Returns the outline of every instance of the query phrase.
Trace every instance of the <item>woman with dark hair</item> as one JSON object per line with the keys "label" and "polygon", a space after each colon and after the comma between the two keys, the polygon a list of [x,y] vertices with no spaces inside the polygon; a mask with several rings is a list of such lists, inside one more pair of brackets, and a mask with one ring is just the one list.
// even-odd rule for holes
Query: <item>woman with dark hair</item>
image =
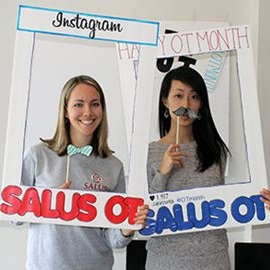
{"label": "woman with dark hair", "polygon": [[[206,85],[200,74],[190,67],[182,66],[168,72],[162,82],[159,103],[159,116],[160,140],[150,143],[149,147],[147,168],[149,191],[151,193],[182,190],[194,188],[220,185],[224,185],[224,173],[226,165],[226,159],[229,151],[216,129],[210,110]],[[206,231],[159,236],[150,238],[147,243],[147,259],[146,270],[176,269],[187,270],[195,269],[216,270],[230,270],[230,265],[227,236],[225,228]]]}

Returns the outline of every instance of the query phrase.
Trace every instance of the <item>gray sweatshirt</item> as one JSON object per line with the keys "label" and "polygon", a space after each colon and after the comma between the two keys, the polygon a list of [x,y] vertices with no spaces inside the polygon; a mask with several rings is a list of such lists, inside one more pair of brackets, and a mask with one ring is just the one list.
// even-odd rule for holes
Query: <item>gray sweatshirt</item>
{"label": "gray sweatshirt", "polygon": [[[123,237],[119,229],[84,227],[69,225],[39,224],[31,223],[29,227],[27,257],[27,270],[34,270],[108,270],[112,269],[113,261],[113,248],[121,248],[127,245],[131,241],[131,237]],[[122,163],[113,155],[103,159],[93,155],[87,156],[79,154],[70,157],[70,161],[69,178],[72,182],[70,189],[96,191],[121,192],[125,192],[125,178]],[[67,156],[63,156],[59,157],[55,152],[41,144],[30,147],[24,159],[22,174],[22,185],[50,188],[57,188],[64,183],[66,174]]]}
{"label": "gray sweatshirt", "polygon": [[[158,236],[150,238],[147,242],[147,251],[148,249],[146,268],[148,270],[172,270],[176,269],[187,270],[201,269],[210,270],[230,270],[230,264],[228,250],[228,241],[225,229],[218,229],[205,231]],[[198,160],[196,152],[197,145],[195,141],[180,145],[181,151],[189,153],[189,156],[183,158],[183,167],[180,168],[174,167],[170,173],[166,175],[161,175],[158,171],[158,167],[163,157],[164,153],[169,146],[158,142],[153,142],[149,144],[148,161],[147,165],[149,192],[152,193],[164,191],[171,191],[187,189],[191,189],[195,187],[204,187],[220,185],[224,184],[225,159],[223,159],[222,166],[215,164],[203,172],[197,172]]]}

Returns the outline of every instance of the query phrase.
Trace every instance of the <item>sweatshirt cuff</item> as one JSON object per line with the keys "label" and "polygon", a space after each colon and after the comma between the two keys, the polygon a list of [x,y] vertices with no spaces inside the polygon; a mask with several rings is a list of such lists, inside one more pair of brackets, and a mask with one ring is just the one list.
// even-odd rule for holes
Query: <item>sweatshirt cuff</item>
{"label": "sweatshirt cuff", "polygon": [[165,191],[169,174],[163,175],[165,174],[161,174],[157,169],[155,176],[152,181],[151,186],[151,193],[160,192]]}

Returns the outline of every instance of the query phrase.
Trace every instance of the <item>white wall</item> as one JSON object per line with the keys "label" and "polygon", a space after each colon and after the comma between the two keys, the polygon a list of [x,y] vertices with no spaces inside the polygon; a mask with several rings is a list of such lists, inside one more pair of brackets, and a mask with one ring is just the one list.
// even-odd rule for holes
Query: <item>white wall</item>
{"label": "white wall", "polygon": [[[257,61],[257,83],[258,93],[260,108],[260,112],[262,129],[264,145],[266,164],[267,173],[268,177],[268,182],[270,185],[269,175],[270,177],[270,142],[269,109],[270,93],[269,89],[270,81],[269,71],[270,55],[269,51],[270,45],[269,18],[270,1],[266,0],[260,0],[259,12],[258,23],[259,28],[258,35],[258,46],[257,50],[258,54]],[[270,243],[270,225],[261,225],[253,227],[252,241],[257,242],[266,242]]]}
{"label": "white wall", "polygon": [[[0,172],[2,176],[3,162],[3,154],[5,142],[5,136],[7,121],[11,77],[12,63],[14,46],[17,6],[16,1],[8,1],[3,5],[0,20],[0,33],[1,37],[0,48],[0,66],[1,78],[0,101],[0,121],[1,125],[0,132]],[[0,237],[1,241],[0,248],[0,264],[2,269],[8,269],[13,270],[18,269],[24,269],[25,254],[26,232],[25,230],[15,230],[5,222],[0,222]]]}
{"label": "white wall", "polygon": [[[270,97],[269,84],[270,86],[270,78],[268,71],[270,40],[270,36],[268,28],[268,13],[270,5],[267,0],[228,0],[224,1],[208,0],[191,0],[187,1],[175,0],[160,1],[152,0],[144,1],[146,0],[74,0],[66,1],[56,0],[52,1],[40,0],[29,0],[21,1],[9,0],[2,4],[2,12],[0,18],[0,33],[1,37],[0,48],[0,66],[1,78],[0,101],[0,117],[1,121],[0,136],[0,175],[2,175],[3,154],[5,142],[5,133],[7,122],[9,94],[11,79],[13,51],[14,47],[16,16],[18,3],[36,6],[40,6],[92,13],[142,19],[159,20],[192,21],[226,21],[233,25],[244,24],[249,24],[251,29],[255,63],[258,71],[258,90],[260,105],[263,135],[265,148],[266,164],[269,176],[270,170],[270,144],[267,140],[270,134],[270,129],[267,123],[267,109],[269,108],[268,101]],[[20,270],[24,269],[26,250],[26,236],[27,232],[26,228],[19,229],[15,229],[5,222],[0,222],[0,261],[1,269],[16,270]],[[230,249],[231,258],[233,264],[233,245],[235,241],[249,240],[250,237],[249,228],[229,229]],[[270,241],[269,225],[253,227],[253,241]],[[116,254],[116,261],[115,270],[124,270],[124,252],[121,251]],[[269,234],[268,238],[264,236]]]}

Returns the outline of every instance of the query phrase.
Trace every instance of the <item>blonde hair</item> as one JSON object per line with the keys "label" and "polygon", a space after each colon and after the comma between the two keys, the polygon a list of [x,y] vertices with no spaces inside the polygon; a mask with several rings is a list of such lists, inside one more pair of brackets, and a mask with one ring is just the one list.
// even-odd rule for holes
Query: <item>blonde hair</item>
{"label": "blonde hair", "polygon": [[58,116],[58,120],[56,129],[53,138],[49,139],[41,139],[42,142],[49,148],[56,152],[60,156],[67,154],[67,146],[71,143],[70,134],[70,122],[66,116],[67,110],[66,112],[68,102],[72,91],[79,84],[87,84],[96,88],[100,96],[100,99],[103,112],[103,117],[101,122],[97,129],[94,131],[93,136],[91,143],[93,149],[93,153],[98,156],[104,158],[108,156],[114,152],[109,148],[107,141],[108,135],[108,125],[105,99],[103,91],[101,87],[97,81],[91,77],[86,75],[81,75],[72,78],[67,81],[63,87],[60,97],[59,103]]}

